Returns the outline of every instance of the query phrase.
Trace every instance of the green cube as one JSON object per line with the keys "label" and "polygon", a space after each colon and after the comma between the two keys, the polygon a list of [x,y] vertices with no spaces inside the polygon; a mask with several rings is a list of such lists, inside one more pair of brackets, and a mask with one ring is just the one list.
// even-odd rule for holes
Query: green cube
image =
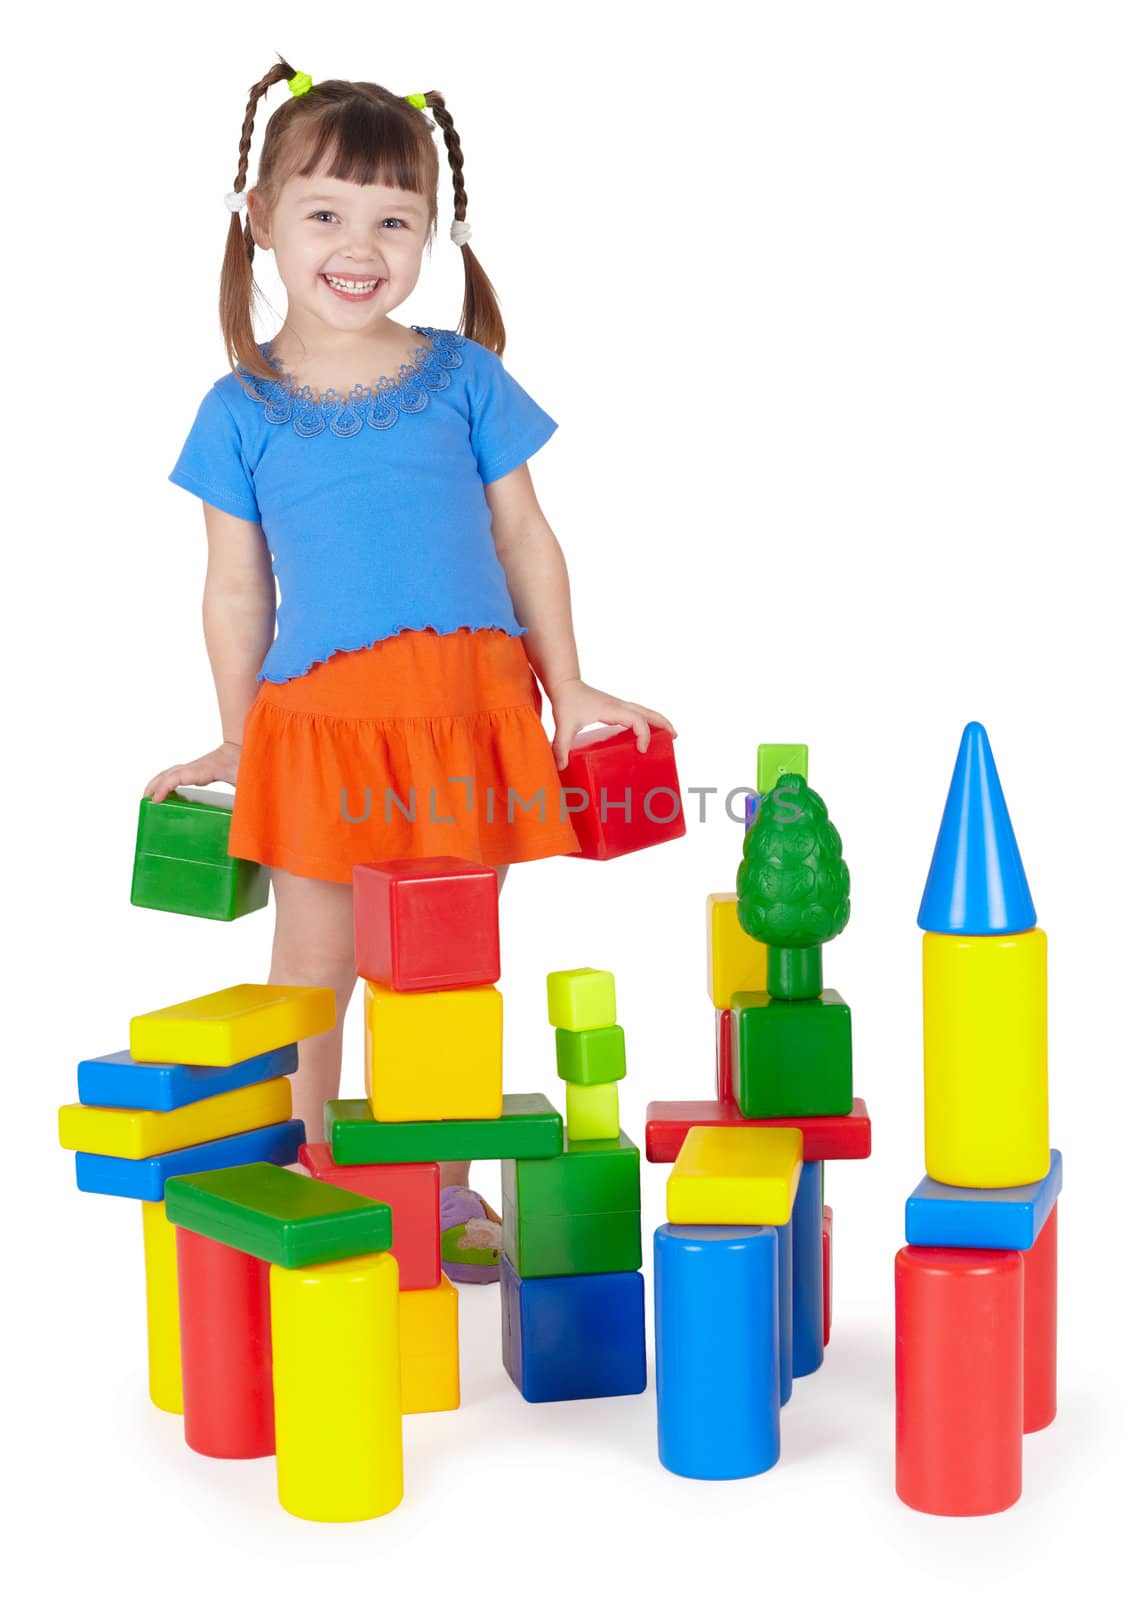
{"label": "green cube", "polygon": [[300,1268],[389,1250],[392,1242],[392,1214],[390,1206],[268,1163],[254,1164],[170,1179],[165,1184],[166,1213],[171,1223],[261,1260],[286,1268]]}
{"label": "green cube", "polygon": [[640,1153],[623,1131],[616,1140],[568,1141],[562,1156],[548,1160],[506,1160],[502,1165],[502,1242],[504,1252],[521,1277],[530,1278],[631,1271],[641,1267]]}
{"label": "green cube", "polygon": [[140,803],[131,894],[132,905],[219,920],[229,921],[267,905],[271,878],[267,866],[229,856],[228,845],[234,796],[223,791],[189,788],[173,791],[159,804],[144,796]]}
{"label": "green cube", "polygon": [[328,1100],[324,1116],[325,1136],[335,1162],[341,1165],[368,1165],[510,1158],[548,1158],[560,1155],[563,1149],[563,1119],[543,1094],[515,1094],[503,1096],[503,1115],[497,1119],[469,1119],[414,1122],[377,1122],[367,1100]]}
{"label": "green cube", "polygon": [[608,1027],[616,1024],[616,1004],[614,975],[608,971],[590,968],[580,968],[549,973],[547,977],[548,1019],[552,1026],[573,1031]]}
{"label": "green cube", "polygon": [[776,999],[764,992],[737,991],[732,998],[733,1085],[736,1101],[743,1117],[770,1118],[848,1114],[852,1107],[852,1053],[850,1009],[836,990],[826,988],[817,998],[793,1001]]}
{"label": "green cube", "polygon": [[618,1024],[604,1027],[589,1028],[577,1031],[559,1027],[555,1031],[556,1063],[559,1078],[577,1085],[590,1086],[618,1081],[626,1076],[626,1061],[624,1031]]}
{"label": "green cube", "polygon": [[797,773],[805,779],[808,775],[808,746],[802,745],[760,744],[757,750],[757,789],[760,795],[768,794],[776,788],[781,777],[788,773]]}

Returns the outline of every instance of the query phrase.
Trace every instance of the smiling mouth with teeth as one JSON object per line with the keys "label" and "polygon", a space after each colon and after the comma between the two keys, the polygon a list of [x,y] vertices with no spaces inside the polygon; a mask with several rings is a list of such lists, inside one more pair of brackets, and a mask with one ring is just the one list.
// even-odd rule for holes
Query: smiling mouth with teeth
{"label": "smiling mouth with teeth", "polygon": [[348,279],[322,273],[323,280],[336,292],[358,298],[364,298],[375,292],[377,288],[384,280],[379,278],[373,279]]}

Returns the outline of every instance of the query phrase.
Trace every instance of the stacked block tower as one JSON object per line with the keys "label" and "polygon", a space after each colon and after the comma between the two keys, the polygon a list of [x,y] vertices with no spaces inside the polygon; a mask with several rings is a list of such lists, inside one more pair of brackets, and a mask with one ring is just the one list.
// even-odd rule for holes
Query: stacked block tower
{"label": "stacked block tower", "polygon": [[964,731],[917,921],[923,933],[925,1177],[906,1203],[906,1246],[896,1256],[896,1488],[901,1499],[916,1510],[943,1515],[981,1515],[1007,1509],[1022,1493],[1022,1435],[1047,1427],[1056,1413],[1057,1203],[1062,1181],[1061,1153],[1049,1147],[1047,1068],[1047,942],[1036,915],[986,730],[974,721]]}

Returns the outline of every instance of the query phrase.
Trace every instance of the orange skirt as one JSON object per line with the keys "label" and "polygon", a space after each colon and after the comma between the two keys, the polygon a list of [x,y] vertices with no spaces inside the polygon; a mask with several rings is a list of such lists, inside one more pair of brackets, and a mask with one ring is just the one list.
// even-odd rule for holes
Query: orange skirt
{"label": "orange skirt", "polygon": [[549,739],[541,721],[542,694],[520,638],[496,629],[460,629],[449,634],[409,629],[363,649],[337,653],[286,684],[262,681],[245,723],[229,842],[230,854],[318,879],[350,883],[353,865],[375,860],[451,855],[493,866],[577,851],[579,839],[562,805],[562,790]]}

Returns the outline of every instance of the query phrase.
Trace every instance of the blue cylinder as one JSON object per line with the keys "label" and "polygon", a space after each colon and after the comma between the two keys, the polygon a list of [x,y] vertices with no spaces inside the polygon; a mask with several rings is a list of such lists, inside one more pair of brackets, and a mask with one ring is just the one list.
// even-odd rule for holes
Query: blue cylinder
{"label": "blue cylinder", "polygon": [[775,1465],[780,1454],[778,1230],[771,1226],[731,1227],[664,1224],[654,1235],[656,1370],[659,1454],[662,1464],[675,1474],[698,1479],[731,1479],[756,1475]]}
{"label": "blue cylinder", "polygon": [[792,1361],[790,1357],[793,1349],[793,1228],[791,1222],[775,1227],[778,1238],[778,1273],[780,1406],[785,1405],[790,1399],[793,1387]]}
{"label": "blue cylinder", "polygon": [[822,1161],[804,1162],[792,1214],[793,1277],[792,1294],[793,1329],[791,1362],[793,1377],[798,1378],[813,1372],[822,1364],[824,1352],[822,1217]]}

